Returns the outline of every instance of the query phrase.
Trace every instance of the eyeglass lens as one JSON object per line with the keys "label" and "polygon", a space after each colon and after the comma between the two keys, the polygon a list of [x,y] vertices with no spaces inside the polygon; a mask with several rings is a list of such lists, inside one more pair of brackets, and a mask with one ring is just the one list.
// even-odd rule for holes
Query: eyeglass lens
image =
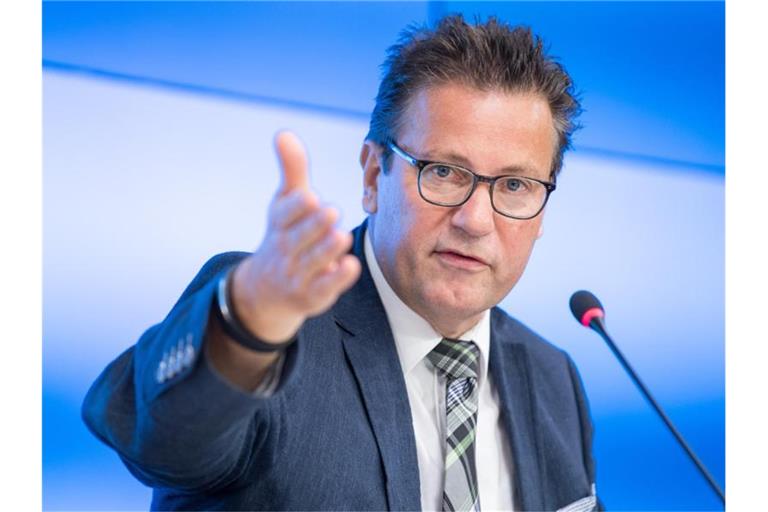
{"label": "eyeglass lens", "polygon": [[[444,164],[430,164],[423,168],[419,176],[419,186],[421,193],[425,200],[443,206],[457,206],[466,201],[472,192],[475,175],[464,169]],[[526,178],[509,176],[495,181],[491,195],[494,207],[501,213],[513,217],[524,218],[534,216],[542,208],[547,195],[547,189],[543,184]]]}

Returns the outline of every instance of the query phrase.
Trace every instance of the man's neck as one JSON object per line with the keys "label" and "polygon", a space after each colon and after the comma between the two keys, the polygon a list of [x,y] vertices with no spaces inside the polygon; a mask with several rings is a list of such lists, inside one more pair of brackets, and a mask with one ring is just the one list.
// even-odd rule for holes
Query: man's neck
{"label": "man's neck", "polygon": [[437,333],[446,338],[457,339],[478,324],[482,318],[483,314],[482,313],[461,322],[456,322],[446,318],[442,323],[434,322],[429,319],[425,319]]}

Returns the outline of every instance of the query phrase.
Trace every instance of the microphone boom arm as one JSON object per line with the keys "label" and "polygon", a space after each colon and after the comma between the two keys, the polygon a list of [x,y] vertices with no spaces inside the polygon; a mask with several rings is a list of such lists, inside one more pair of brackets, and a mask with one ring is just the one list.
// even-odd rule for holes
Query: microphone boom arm
{"label": "microphone boom arm", "polygon": [[708,482],[710,486],[720,499],[723,504],[725,504],[725,496],[717,483],[701,461],[696,455],[661,407],[652,396],[646,387],[606,331],[602,317],[598,316],[593,318],[589,323],[589,327],[596,331],[605,341],[638,388],[646,399],[656,411],[688,455]]}

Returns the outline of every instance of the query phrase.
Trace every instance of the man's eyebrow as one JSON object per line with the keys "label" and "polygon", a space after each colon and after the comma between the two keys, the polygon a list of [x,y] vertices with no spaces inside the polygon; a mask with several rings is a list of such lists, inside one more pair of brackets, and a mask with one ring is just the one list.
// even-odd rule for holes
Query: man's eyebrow
{"label": "man's eyebrow", "polygon": [[[451,151],[445,152],[435,152],[428,150],[424,152],[424,160],[432,161],[442,163],[459,165],[475,172],[478,172],[465,157],[460,154]],[[495,174],[500,175],[511,175],[530,176],[534,174],[536,169],[520,165],[511,165],[498,170]]]}

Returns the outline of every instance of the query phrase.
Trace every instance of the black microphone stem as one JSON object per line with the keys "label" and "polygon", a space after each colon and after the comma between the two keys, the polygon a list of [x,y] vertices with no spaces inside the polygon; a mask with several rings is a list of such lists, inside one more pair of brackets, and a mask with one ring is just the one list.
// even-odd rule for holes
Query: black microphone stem
{"label": "black microphone stem", "polygon": [[694,462],[711,487],[717,494],[724,505],[725,499],[723,492],[709,472],[684,439],[682,435],[673,424],[671,420],[665,413],[660,406],[655,400],[608,334],[605,328],[602,318],[596,317],[590,323],[590,327],[596,331],[605,340],[609,347],[645,397],[662,419],[693,462]]}

